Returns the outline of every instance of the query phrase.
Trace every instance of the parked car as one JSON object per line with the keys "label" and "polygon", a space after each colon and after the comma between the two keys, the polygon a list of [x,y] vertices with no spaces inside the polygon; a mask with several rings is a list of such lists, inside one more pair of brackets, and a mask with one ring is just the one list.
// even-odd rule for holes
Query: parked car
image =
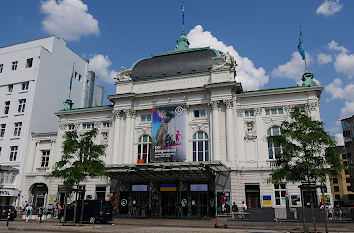
{"label": "parked car", "polygon": [[[84,203],[83,218],[83,222],[89,222],[92,224],[99,222],[103,223],[106,222],[111,221],[113,220],[112,211],[112,205],[109,201],[89,200],[85,200]],[[74,217],[74,202],[67,206],[66,221],[73,221]],[[81,210],[81,201],[78,201],[77,210],[76,222],[80,222]],[[60,211],[59,210],[58,217],[59,221],[62,222],[64,221],[64,209]]]}
{"label": "parked car", "polygon": [[9,211],[10,213],[10,220],[13,221],[17,216],[17,212],[14,206],[8,205],[0,205],[0,218],[7,218],[8,216]]}

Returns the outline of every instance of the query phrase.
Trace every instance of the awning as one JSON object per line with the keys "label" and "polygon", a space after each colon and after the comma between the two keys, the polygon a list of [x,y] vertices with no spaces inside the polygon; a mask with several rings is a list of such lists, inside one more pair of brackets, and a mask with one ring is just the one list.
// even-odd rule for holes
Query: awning
{"label": "awning", "polygon": [[217,173],[224,172],[228,172],[231,170],[222,163],[223,162],[217,161],[212,161],[210,162],[172,162],[156,163],[136,164],[132,164],[112,165],[108,167],[109,176],[113,179],[117,179],[126,182],[137,182],[156,181],[168,180],[199,181],[208,181],[214,178]]}

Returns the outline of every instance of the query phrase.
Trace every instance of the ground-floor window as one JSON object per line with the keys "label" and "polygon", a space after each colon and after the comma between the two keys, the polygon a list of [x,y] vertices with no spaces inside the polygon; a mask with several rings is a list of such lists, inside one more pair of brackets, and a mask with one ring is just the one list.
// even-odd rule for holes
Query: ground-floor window
{"label": "ground-floor window", "polygon": [[283,184],[274,184],[275,198],[276,205],[285,206],[286,204],[285,196],[286,194],[286,184],[282,183]]}

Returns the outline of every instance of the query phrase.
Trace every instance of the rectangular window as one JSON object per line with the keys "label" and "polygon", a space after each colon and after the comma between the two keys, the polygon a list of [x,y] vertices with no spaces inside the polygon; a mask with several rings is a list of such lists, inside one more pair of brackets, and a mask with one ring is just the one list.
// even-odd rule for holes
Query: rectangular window
{"label": "rectangular window", "polygon": [[10,161],[16,161],[17,154],[18,150],[18,146],[11,146],[10,149]]}
{"label": "rectangular window", "polygon": [[351,191],[351,186],[347,186],[347,191]]}
{"label": "rectangular window", "polygon": [[12,61],[12,68],[13,72],[15,70],[17,70],[18,61],[14,61],[13,63]]}
{"label": "rectangular window", "polygon": [[339,192],[339,186],[334,186],[334,190],[335,192]]}
{"label": "rectangular window", "polygon": [[78,79],[80,82],[81,80],[81,74],[79,74]]}
{"label": "rectangular window", "polygon": [[4,110],[4,114],[7,115],[9,112],[10,105],[10,101],[6,101],[5,104]]}
{"label": "rectangular window", "polygon": [[26,60],[26,68],[31,68],[32,67],[33,59],[34,58],[30,58]]}
{"label": "rectangular window", "polygon": [[84,123],[83,125],[83,129],[90,129],[94,128],[94,123]]}
{"label": "rectangular window", "polygon": [[26,99],[20,99],[19,101],[18,112],[24,112],[25,110]]}
{"label": "rectangular window", "polygon": [[351,179],[350,178],[346,178],[346,183],[351,183]]}
{"label": "rectangular window", "polygon": [[75,125],[73,124],[69,124],[68,127],[69,130],[74,130],[75,129]]}
{"label": "rectangular window", "polygon": [[349,175],[350,173],[350,172],[347,168],[345,171],[345,175]]}
{"label": "rectangular window", "polygon": [[333,183],[336,184],[338,183],[338,179],[337,178],[333,178]]}
{"label": "rectangular window", "polygon": [[143,114],[139,117],[141,118],[141,122],[151,122],[151,114]]}
{"label": "rectangular window", "polygon": [[306,110],[304,105],[302,105],[298,106],[298,107],[301,112],[305,112]]}
{"label": "rectangular window", "polygon": [[206,110],[195,110],[194,113],[194,117],[197,118],[205,118],[206,116]]}
{"label": "rectangular window", "polygon": [[103,127],[105,128],[109,128],[110,126],[110,122],[103,122]]}
{"label": "rectangular window", "polygon": [[76,79],[78,74],[76,71],[74,75],[75,79]]}
{"label": "rectangular window", "polygon": [[0,127],[0,137],[4,137],[5,134],[6,124],[1,124]]}
{"label": "rectangular window", "polygon": [[248,117],[253,117],[254,115],[254,110],[250,109],[252,110],[245,110],[245,116]]}
{"label": "rectangular window", "polygon": [[343,160],[347,159],[347,158],[346,154],[342,154],[342,158]]}
{"label": "rectangular window", "polygon": [[20,136],[21,132],[22,124],[22,122],[15,122],[14,125],[14,136]]}
{"label": "rectangular window", "polygon": [[335,195],[335,199],[340,200],[340,195]]}
{"label": "rectangular window", "polygon": [[48,167],[49,163],[49,161],[50,151],[48,150],[43,150],[42,153],[41,163],[41,167]]}
{"label": "rectangular window", "polygon": [[2,73],[3,69],[3,64],[0,64],[0,73]]}
{"label": "rectangular window", "polygon": [[286,204],[285,196],[286,194],[286,184],[282,183],[284,184],[274,184],[275,195],[275,199],[276,205],[278,205],[285,206]]}
{"label": "rectangular window", "polygon": [[275,108],[267,108],[265,109],[266,113],[266,115],[282,115],[283,113],[283,107],[279,107]]}
{"label": "rectangular window", "polygon": [[13,85],[11,84],[9,85],[8,86],[8,91],[9,93],[13,92]]}
{"label": "rectangular window", "polygon": [[29,82],[28,81],[23,83],[22,84],[22,90],[28,90],[29,86]]}

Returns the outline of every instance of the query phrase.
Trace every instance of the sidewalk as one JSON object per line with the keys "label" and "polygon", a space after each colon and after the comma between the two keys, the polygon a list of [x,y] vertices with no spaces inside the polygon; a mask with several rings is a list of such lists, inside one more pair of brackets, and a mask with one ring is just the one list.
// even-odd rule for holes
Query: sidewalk
{"label": "sidewalk", "polygon": [[[64,226],[58,222],[58,219],[48,219],[39,224],[34,220],[29,223],[25,223],[22,219],[17,219],[14,221],[9,223],[9,228],[6,227],[6,221],[0,221],[0,232],[5,231],[25,232],[29,231],[34,232],[74,232],[79,233],[83,232],[90,233],[98,232],[102,233],[115,232],[155,232],[152,230],[148,230],[158,226],[161,230],[158,232],[165,232],[163,229],[166,229],[166,232],[181,232],[187,228],[192,230],[187,232],[199,232],[203,229],[210,229],[210,231],[214,231],[215,219],[205,220],[158,219],[141,219],[119,218],[115,218],[112,224],[85,224],[78,226],[74,226],[71,222]],[[302,231],[302,223],[287,223],[251,222],[253,223],[243,222],[237,225],[228,225],[228,232],[231,232],[233,228],[238,231],[247,229],[269,231],[298,232]],[[354,224],[330,224],[329,229],[330,232],[354,232]],[[317,230],[324,232],[324,224],[318,224]],[[312,224],[307,224],[308,229],[312,229]],[[225,224],[226,220],[220,220],[220,224]]]}

